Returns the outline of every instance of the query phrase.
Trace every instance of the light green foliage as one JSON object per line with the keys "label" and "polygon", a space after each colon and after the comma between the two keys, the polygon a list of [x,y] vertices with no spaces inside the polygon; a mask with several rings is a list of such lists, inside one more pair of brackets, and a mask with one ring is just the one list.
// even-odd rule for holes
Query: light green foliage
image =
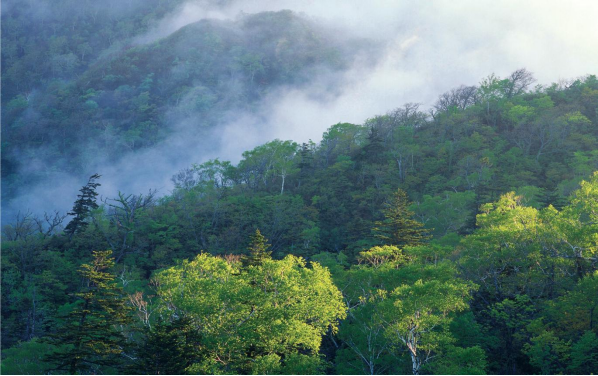
{"label": "light green foliage", "polygon": [[393,267],[398,267],[408,259],[404,256],[399,248],[394,246],[377,246],[372,248],[367,251],[360,252],[358,257],[358,261],[360,264],[363,263],[374,268],[377,268],[385,264],[392,263]]}
{"label": "light green foliage", "polygon": [[241,178],[245,180],[249,186],[255,189],[260,186],[267,187],[272,181],[274,177],[281,177],[280,194],[284,194],[284,189],[287,176],[298,171],[296,164],[295,157],[298,151],[298,144],[291,141],[274,140],[249,151],[243,152],[243,158],[238,167]]}
{"label": "light green foliage", "polygon": [[456,280],[451,281],[425,280],[421,279],[410,285],[402,285],[393,290],[389,295],[389,299],[385,302],[385,320],[388,324],[387,333],[393,340],[394,344],[398,349],[408,351],[412,361],[412,374],[419,374],[421,367],[427,364],[434,354],[441,353],[444,346],[448,346],[453,341],[453,337],[447,329],[452,320],[451,313],[462,311],[468,308],[468,301],[473,285]]}
{"label": "light green foliage", "polygon": [[[292,367],[284,362],[274,365],[276,357],[288,356],[301,353],[317,358],[322,336],[330,329],[336,332],[337,320],[345,316],[345,310],[339,290],[332,284],[329,272],[314,262],[309,269],[302,259],[290,255],[279,261],[266,260],[260,265],[241,270],[238,264],[200,253],[193,261],[184,261],[178,266],[166,270],[158,274],[159,288],[158,293],[163,303],[163,312],[173,311],[191,318],[203,340],[207,356],[206,360],[191,367],[211,373],[251,371],[259,372],[280,367]],[[254,369],[254,359],[259,359],[258,363]],[[297,361],[303,358],[295,357]]]}
{"label": "light green foliage", "polygon": [[[477,216],[477,223],[480,229],[462,241],[462,255],[461,262],[470,278],[481,284],[483,290],[500,300],[503,296],[515,296],[521,284],[526,284],[525,288],[536,294],[544,291],[545,285],[541,283],[544,276],[537,268],[536,261],[545,262],[552,261],[541,258],[539,244],[533,242],[540,237],[541,225],[538,212],[535,208],[525,207],[520,204],[520,198],[513,193],[505,194],[496,204],[486,204],[481,207],[482,213]],[[511,270],[518,270],[518,273],[510,273]]]}
{"label": "light green foliage", "polygon": [[[388,372],[397,373],[411,372],[418,375],[424,366],[435,359],[445,359],[444,367],[450,363],[456,368],[461,367],[443,355],[448,348],[455,345],[455,338],[449,329],[455,313],[467,309],[471,291],[475,289],[475,285],[455,278],[455,269],[449,261],[427,264],[411,261],[396,247],[386,246],[373,248],[360,254],[361,265],[353,267],[337,282],[344,286],[343,291],[349,307],[348,319],[341,325],[339,336],[348,349],[338,354],[346,364],[336,369],[340,371],[373,374]],[[471,365],[484,367],[485,363],[479,359],[470,363],[464,362],[462,372]]]}

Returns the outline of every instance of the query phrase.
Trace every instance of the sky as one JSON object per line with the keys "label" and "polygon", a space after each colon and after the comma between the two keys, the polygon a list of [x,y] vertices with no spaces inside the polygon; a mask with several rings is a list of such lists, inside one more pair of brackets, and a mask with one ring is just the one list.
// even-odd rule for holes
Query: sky
{"label": "sky", "polygon": [[[300,13],[341,36],[367,39],[384,47],[374,59],[356,59],[351,67],[341,74],[328,77],[316,77],[308,86],[280,88],[261,101],[255,113],[238,113],[210,135],[199,135],[194,131],[192,118],[173,126],[177,131],[161,145],[129,157],[115,165],[102,169],[101,195],[112,197],[120,190],[130,193],[142,193],[156,187],[162,195],[172,190],[171,176],[181,169],[214,158],[238,162],[244,151],[276,138],[304,142],[311,139],[317,142],[328,127],[339,122],[363,123],[368,118],[385,113],[408,102],[421,103],[423,108],[430,108],[440,94],[461,85],[475,85],[490,74],[503,77],[521,67],[531,71],[541,86],[572,79],[588,74],[597,74],[598,58],[596,16],[598,12],[598,1],[591,0],[563,1],[490,1],[480,0],[440,1],[336,0],[299,1],[281,0],[241,0],[207,1],[192,0],[182,4],[177,10],[167,15],[145,34],[134,39],[137,44],[149,43],[165,37],[188,24],[207,18],[234,19],[240,14],[289,9]],[[22,207],[70,209],[78,188],[87,181],[62,175],[60,185],[53,187],[33,187],[18,200],[17,204]],[[323,82],[335,84],[335,95],[330,94]]]}

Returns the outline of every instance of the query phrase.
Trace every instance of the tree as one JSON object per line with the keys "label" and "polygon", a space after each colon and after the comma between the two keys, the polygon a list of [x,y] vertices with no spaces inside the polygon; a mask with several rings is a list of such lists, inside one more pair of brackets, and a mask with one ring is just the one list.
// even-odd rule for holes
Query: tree
{"label": "tree", "polygon": [[[460,347],[450,327],[456,312],[465,311],[469,306],[470,292],[477,288],[473,284],[456,278],[456,270],[450,261],[442,261],[435,264],[422,264],[417,260],[409,260],[399,254],[397,247],[375,247],[369,251],[360,253],[362,263],[351,268],[337,283],[344,286],[343,291],[348,309],[348,318],[343,322],[339,331],[339,337],[348,348],[341,351],[341,356],[347,366],[337,366],[337,370],[357,370],[370,374],[378,374],[382,372],[418,374],[432,367],[464,371],[485,368],[485,361],[468,358],[484,352],[479,347]],[[448,354],[458,354],[460,359],[453,361]]]}
{"label": "tree", "polygon": [[590,374],[598,368],[598,337],[594,331],[586,331],[584,335],[571,347],[571,362],[568,368],[569,371],[574,374]]}
{"label": "tree", "polygon": [[161,302],[161,314],[173,317],[184,316],[190,318],[193,327],[202,338],[202,347],[206,355],[188,368],[188,372],[215,374],[248,373],[267,373],[303,370],[321,373],[322,362],[319,353],[322,337],[329,331],[336,332],[339,319],[345,318],[345,309],[340,291],[333,284],[328,270],[313,262],[309,269],[303,259],[289,255],[282,260],[265,260],[260,267],[242,268],[240,263],[201,253],[193,261],[184,261],[178,265],[157,274],[158,287],[157,292]]}
{"label": "tree", "polygon": [[452,334],[446,329],[452,320],[450,313],[462,311],[468,308],[468,300],[474,285],[458,280],[447,281],[437,280],[425,280],[420,279],[413,284],[399,286],[389,294],[389,299],[384,301],[385,319],[387,323],[387,333],[394,341],[395,346],[406,349],[411,359],[413,375],[418,375],[423,367],[445,347],[453,341]]}
{"label": "tree", "polygon": [[423,228],[423,224],[413,219],[414,213],[408,208],[411,204],[408,200],[406,192],[399,188],[385,205],[383,212],[385,219],[381,221],[376,221],[374,231],[377,238],[381,240],[384,244],[396,246],[400,248],[407,246],[415,246],[423,244],[430,237],[427,230]]}
{"label": "tree", "polygon": [[114,281],[116,276],[108,271],[114,264],[111,251],[93,251],[94,259],[90,264],[82,264],[79,273],[84,279],[84,290],[74,295],[79,299],[73,304],[73,308],[66,317],[64,325],[50,336],[49,342],[59,348],[49,356],[45,360],[58,364],[54,370],[67,371],[71,374],[94,372],[94,367],[101,366],[114,366],[119,364],[119,356],[123,351],[124,337],[118,327],[130,323],[129,308],[126,304],[122,288],[117,286]]}
{"label": "tree", "polygon": [[88,222],[86,220],[91,211],[98,208],[96,201],[98,194],[96,191],[97,187],[101,185],[95,181],[102,176],[94,173],[89,179],[87,184],[80,189],[81,193],[77,196],[78,198],[75,202],[72,211],[67,214],[75,217],[68,223],[65,229],[65,233],[69,235],[70,240],[75,233],[83,231],[88,226]]}
{"label": "tree", "polygon": [[37,339],[34,339],[30,341],[20,343],[16,346],[2,350],[2,361],[0,365],[0,370],[2,375],[15,374],[47,374],[53,365],[45,362],[43,358],[53,351],[54,347]]}
{"label": "tree", "polygon": [[165,375],[184,374],[188,366],[201,360],[200,347],[200,337],[198,333],[192,325],[192,321],[186,317],[181,317],[169,323],[159,323],[150,330],[135,352],[135,360],[130,370],[137,374],[146,374]]}
{"label": "tree", "polygon": [[270,245],[267,243],[268,241],[261,233],[259,229],[257,229],[254,235],[250,236],[250,243],[248,248],[249,252],[249,256],[246,256],[245,261],[245,265],[257,266],[263,264],[264,261],[271,259],[271,251],[269,251]]}

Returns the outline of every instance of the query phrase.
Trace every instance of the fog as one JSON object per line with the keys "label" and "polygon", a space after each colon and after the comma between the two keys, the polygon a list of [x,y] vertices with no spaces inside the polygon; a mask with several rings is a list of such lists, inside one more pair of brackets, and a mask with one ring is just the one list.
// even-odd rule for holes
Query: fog
{"label": "fog", "polygon": [[[211,158],[239,162],[242,152],[275,138],[304,142],[311,139],[317,142],[328,127],[339,122],[363,123],[366,119],[386,112],[409,102],[421,103],[424,108],[431,106],[440,94],[462,84],[473,86],[492,73],[502,77],[521,67],[533,72],[538,84],[546,85],[560,80],[598,73],[598,50],[595,45],[598,38],[595,16],[598,12],[598,2],[590,0],[571,3],[552,1],[434,1],[430,2],[412,1],[391,2],[382,0],[374,1],[253,1],[188,1],[151,27],[148,32],[133,39],[136,44],[150,43],[165,37],[186,25],[205,18],[234,19],[243,13],[289,9],[298,12],[342,37],[366,38],[383,46],[377,56],[354,60],[348,69],[332,75],[321,73],[301,87],[279,87],[262,100],[255,111],[230,114],[222,126],[210,131],[198,131],[192,116],[171,126],[177,131],[157,147],[134,154],[107,168],[100,160],[88,167],[90,175],[96,172],[102,174],[100,194],[113,198],[118,190],[130,193],[143,193],[156,187],[162,195],[173,189],[169,178],[180,169]],[[67,176],[56,177],[40,187],[31,187],[8,208],[8,212],[30,209],[36,211],[69,210],[80,186],[86,183],[86,179]]]}

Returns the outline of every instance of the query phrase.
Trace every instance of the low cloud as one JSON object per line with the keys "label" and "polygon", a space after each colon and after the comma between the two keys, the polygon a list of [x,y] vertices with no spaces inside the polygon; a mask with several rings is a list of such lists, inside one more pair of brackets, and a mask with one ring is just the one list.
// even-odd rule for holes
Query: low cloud
{"label": "low cloud", "polygon": [[[318,73],[309,83],[299,87],[280,87],[262,100],[255,111],[231,114],[222,125],[211,131],[198,130],[193,115],[172,126],[177,131],[161,145],[132,155],[107,168],[99,161],[91,173],[103,173],[101,193],[113,197],[119,189],[131,193],[143,193],[152,188],[159,188],[164,195],[173,187],[169,178],[181,168],[216,157],[236,162],[240,160],[242,152],[275,138],[304,142],[310,139],[317,141],[328,127],[339,122],[363,123],[367,118],[384,113],[407,102],[421,103],[426,107],[431,106],[440,94],[462,84],[474,85],[493,72],[502,77],[521,67],[533,72],[539,84],[547,85],[557,81],[595,73],[598,66],[598,50],[595,46],[598,35],[594,17],[598,12],[598,2],[592,0],[571,2],[519,1],[487,1],[433,2],[403,1],[398,4],[382,0],[369,2],[320,0],[315,1],[246,1],[189,1],[157,23],[148,33],[137,38],[136,43],[148,43],[167,36],[187,24],[207,18],[218,19],[235,19],[239,14],[290,9],[301,13],[340,36],[369,39],[383,47],[378,56],[356,59],[349,69],[341,73]],[[15,207],[49,210],[56,208],[67,210],[75,198],[74,193],[85,181],[74,183],[73,178],[66,178],[60,185],[37,187],[13,203]]]}

